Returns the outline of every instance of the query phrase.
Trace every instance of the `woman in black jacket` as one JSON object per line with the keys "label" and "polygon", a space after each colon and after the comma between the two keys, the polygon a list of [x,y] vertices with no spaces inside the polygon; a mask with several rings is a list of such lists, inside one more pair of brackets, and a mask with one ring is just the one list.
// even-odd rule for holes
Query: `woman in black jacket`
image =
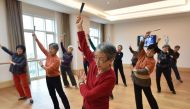
{"label": "woman in black jacket", "polygon": [[118,84],[118,70],[119,70],[121,75],[124,86],[127,87],[126,79],[124,74],[122,60],[123,54],[122,49],[122,45],[118,45],[117,53],[114,61],[114,70],[116,74],[116,84]]}
{"label": "woman in black jacket", "polygon": [[9,50],[5,47],[0,44],[0,48],[2,48],[2,50],[3,50],[12,57],[12,60],[8,63],[10,64],[10,68],[9,70],[13,75],[13,80],[16,88],[20,96],[21,97],[17,100],[22,100],[29,99],[29,101],[32,105],[33,101],[31,94],[30,88],[28,82],[28,77],[26,71],[27,73],[27,62],[26,58],[24,54],[25,54],[25,46],[23,45],[17,45],[16,48],[16,53],[13,52]]}
{"label": "woman in black jacket", "polygon": [[173,94],[176,94],[176,92],[174,88],[171,76],[171,72],[170,68],[171,70],[170,61],[170,56],[168,52],[167,52],[169,48],[169,46],[168,45],[164,45],[162,48],[162,50],[159,50],[158,55],[156,67],[156,76],[157,90],[159,94],[161,91],[160,80],[162,72],[164,76],[170,89],[170,92],[171,90]]}

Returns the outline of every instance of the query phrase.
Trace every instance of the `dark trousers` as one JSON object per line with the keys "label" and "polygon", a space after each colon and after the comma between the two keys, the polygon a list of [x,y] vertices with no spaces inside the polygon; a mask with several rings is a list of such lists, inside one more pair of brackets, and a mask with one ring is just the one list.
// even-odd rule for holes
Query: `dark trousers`
{"label": "dark trousers", "polygon": [[120,73],[122,78],[123,84],[127,85],[126,84],[126,79],[124,74],[123,67],[122,63],[114,63],[114,69],[116,76],[116,84],[118,84],[118,69]]}
{"label": "dark trousers", "polygon": [[172,80],[171,75],[171,71],[169,67],[165,68],[159,67],[157,65],[156,70],[156,76],[157,90],[160,91],[161,91],[160,80],[162,74],[162,72],[164,76],[171,91],[175,91]]}
{"label": "dark trousers", "polygon": [[177,67],[177,63],[175,62],[171,62],[170,64],[171,66],[171,70],[172,68],[174,72],[177,80],[180,80],[181,78]]}
{"label": "dark trousers", "polygon": [[49,93],[49,95],[50,95],[54,105],[54,109],[60,109],[59,106],[58,100],[56,94],[56,90],[57,92],[60,97],[65,108],[66,109],[70,109],[69,101],[68,100],[63,90],[61,82],[60,76],[54,77],[47,77],[46,75],[46,81]]}
{"label": "dark trousers", "polygon": [[69,83],[67,77],[67,73],[69,77],[73,86],[74,86],[78,85],[76,83],[76,79],[75,81],[74,75],[70,67],[67,67],[61,66],[61,70],[63,82],[65,86],[69,86]]}
{"label": "dark trousers", "polygon": [[151,88],[149,87],[143,87],[139,86],[134,83],[135,98],[136,102],[136,109],[143,109],[142,98],[142,90],[143,90],[146,97],[148,101],[151,108],[152,109],[159,109],[158,105],[153,95],[152,94]]}
{"label": "dark trousers", "polygon": [[88,61],[83,61],[83,65],[86,76],[87,75],[88,69],[89,64]]}

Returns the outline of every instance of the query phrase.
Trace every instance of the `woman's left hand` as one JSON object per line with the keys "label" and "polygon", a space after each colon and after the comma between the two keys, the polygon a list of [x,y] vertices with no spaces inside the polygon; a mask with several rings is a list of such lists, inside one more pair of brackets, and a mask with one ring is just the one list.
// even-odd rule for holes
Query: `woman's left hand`
{"label": "woman's left hand", "polygon": [[83,71],[79,71],[77,74],[78,80],[80,82],[85,82],[86,78],[86,76],[84,72]]}

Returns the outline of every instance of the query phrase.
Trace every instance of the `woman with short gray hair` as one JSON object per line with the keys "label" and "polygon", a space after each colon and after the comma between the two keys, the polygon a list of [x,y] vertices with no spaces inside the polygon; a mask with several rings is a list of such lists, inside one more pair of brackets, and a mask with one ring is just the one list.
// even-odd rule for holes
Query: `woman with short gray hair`
{"label": "woman with short gray hair", "polygon": [[87,46],[87,42],[85,38],[85,34],[83,30],[82,23],[82,18],[80,17],[79,16],[77,20],[78,36],[81,49],[82,47],[83,52],[87,59],[89,63],[89,68],[87,78],[84,72],[79,72],[78,75],[80,92],[83,97],[83,109],[109,109],[109,97],[112,93],[113,87],[114,89],[116,79],[115,74],[112,68],[111,67],[115,57],[116,53],[116,48],[112,45],[107,43],[103,43],[97,46],[95,53],[91,52],[88,45]]}

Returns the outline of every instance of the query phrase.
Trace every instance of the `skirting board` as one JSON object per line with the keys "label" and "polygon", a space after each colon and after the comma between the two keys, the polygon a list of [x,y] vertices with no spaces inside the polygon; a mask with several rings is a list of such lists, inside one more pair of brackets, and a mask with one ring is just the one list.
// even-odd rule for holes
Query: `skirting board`
{"label": "skirting board", "polygon": [[[8,80],[10,81],[0,82],[0,89],[10,87],[12,87],[14,84],[12,80]],[[179,71],[185,72],[189,72],[190,74],[190,68],[179,68],[178,67]],[[80,70],[73,70],[73,73],[76,74],[77,72],[84,71],[83,69],[78,69]],[[125,70],[125,68],[129,68],[130,65],[128,64],[123,64],[124,68]],[[32,80],[33,80],[33,79],[32,78]]]}
{"label": "skirting board", "polygon": [[10,87],[14,86],[14,84],[12,80],[8,80],[10,81],[0,82],[0,89]]}

